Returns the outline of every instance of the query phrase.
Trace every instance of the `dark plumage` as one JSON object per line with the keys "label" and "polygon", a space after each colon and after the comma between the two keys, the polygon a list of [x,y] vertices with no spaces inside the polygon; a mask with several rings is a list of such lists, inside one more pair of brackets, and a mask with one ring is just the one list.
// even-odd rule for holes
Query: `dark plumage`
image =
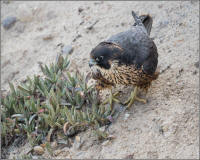
{"label": "dark plumage", "polygon": [[97,85],[95,86],[99,89],[102,89],[110,87],[116,85],[114,84],[133,85],[147,90],[151,84],[152,80],[155,80],[158,76],[158,72],[156,72],[157,65],[158,61],[158,57],[157,48],[153,40],[149,37],[152,25],[152,18],[148,15],[144,15],[139,17],[132,11],[133,18],[134,16],[135,21],[134,25],[128,30],[124,32],[119,33],[111,37],[107,40],[98,44],[90,53],[90,65],[92,72],[93,78],[97,80]]}

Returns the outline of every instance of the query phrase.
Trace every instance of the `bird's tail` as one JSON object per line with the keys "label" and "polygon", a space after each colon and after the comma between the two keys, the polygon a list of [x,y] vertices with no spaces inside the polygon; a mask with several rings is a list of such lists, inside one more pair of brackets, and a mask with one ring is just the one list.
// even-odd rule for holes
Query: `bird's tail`
{"label": "bird's tail", "polygon": [[133,26],[139,25],[140,26],[144,26],[146,29],[149,36],[151,31],[153,21],[152,17],[149,15],[142,15],[138,17],[135,13],[136,12],[132,11],[132,15],[134,18],[135,22]]}

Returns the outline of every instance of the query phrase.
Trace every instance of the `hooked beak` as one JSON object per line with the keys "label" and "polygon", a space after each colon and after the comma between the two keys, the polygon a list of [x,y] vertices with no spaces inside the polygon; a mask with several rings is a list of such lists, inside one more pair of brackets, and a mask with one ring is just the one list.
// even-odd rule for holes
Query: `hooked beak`
{"label": "hooked beak", "polygon": [[89,63],[89,67],[93,67],[91,66],[98,64],[92,59],[90,59]]}

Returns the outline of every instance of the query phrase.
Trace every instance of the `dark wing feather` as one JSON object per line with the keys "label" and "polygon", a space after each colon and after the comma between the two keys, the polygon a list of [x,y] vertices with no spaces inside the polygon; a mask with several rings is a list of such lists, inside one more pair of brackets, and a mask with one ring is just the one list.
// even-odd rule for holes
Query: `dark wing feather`
{"label": "dark wing feather", "polygon": [[142,67],[143,65],[143,68],[144,72],[150,75],[154,73],[156,69],[157,65],[157,60],[158,56],[157,49],[152,39],[151,40],[144,26],[133,26],[130,30],[116,34],[108,39],[107,42],[111,42],[119,45],[124,51],[122,55],[118,58],[119,60],[119,64],[123,64],[128,65],[132,64],[135,65],[138,69]]}
{"label": "dark wing feather", "polygon": [[[147,15],[142,15],[138,17],[141,19],[141,20],[146,29],[149,36],[150,36],[150,34],[152,26],[153,20],[151,16]],[[133,25],[133,26],[137,26],[137,25],[136,21]]]}

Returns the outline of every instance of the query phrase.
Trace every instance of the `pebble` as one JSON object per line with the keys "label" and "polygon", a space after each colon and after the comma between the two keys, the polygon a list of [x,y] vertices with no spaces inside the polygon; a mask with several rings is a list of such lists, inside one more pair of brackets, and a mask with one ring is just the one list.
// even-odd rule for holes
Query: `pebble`
{"label": "pebble", "polygon": [[43,148],[46,147],[46,144],[44,143],[39,145]]}
{"label": "pebble", "polygon": [[38,159],[38,156],[34,156],[33,154],[32,159]]}
{"label": "pebble", "polygon": [[114,122],[114,121],[113,117],[110,115],[106,118],[112,123]]}
{"label": "pebble", "polygon": [[67,45],[63,47],[61,51],[63,53],[61,54],[66,54],[67,55],[72,53],[73,51],[73,47],[71,45]]}
{"label": "pebble", "polygon": [[11,16],[6,18],[2,21],[3,28],[7,30],[11,28],[13,25],[14,27],[15,22],[16,24],[17,18],[13,16]]}
{"label": "pebble", "polygon": [[75,139],[77,142],[81,142],[81,140],[80,136],[76,136]]}
{"label": "pebble", "polygon": [[110,142],[110,140],[106,140],[108,141],[104,141],[102,144],[102,146],[105,146],[109,144]]}
{"label": "pebble", "polygon": [[85,155],[85,152],[81,151],[83,152],[79,152],[75,155],[77,156],[81,156],[79,155],[83,156],[84,153]]}
{"label": "pebble", "polygon": [[169,128],[166,124],[165,126],[161,126],[159,127],[159,131],[162,135],[165,131],[166,133],[169,129]]}
{"label": "pebble", "polygon": [[99,131],[104,132],[106,128],[104,125],[103,127],[99,128]]}
{"label": "pebble", "polygon": [[36,154],[41,155],[44,153],[44,149],[40,146],[35,146],[34,149],[33,149]]}
{"label": "pebble", "polygon": [[51,40],[55,37],[52,36],[54,35],[48,34],[44,36],[43,39],[44,40]]}
{"label": "pebble", "polygon": [[83,20],[82,20],[79,25],[81,25],[85,22]]}
{"label": "pebble", "polygon": [[79,14],[80,13],[84,10],[84,9],[80,7],[78,9]]}
{"label": "pebble", "polygon": [[166,85],[171,86],[171,83],[169,82],[166,83],[168,84]]}
{"label": "pebble", "polygon": [[78,150],[79,150],[84,142],[84,141],[81,140],[81,137],[77,136],[75,137],[75,141],[73,145],[73,147]]}
{"label": "pebble", "polygon": [[54,153],[55,156],[57,156],[64,151],[61,150],[56,150]]}
{"label": "pebble", "polygon": [[130,114],[126,113],[124,117],[124,120],[127,120],[129,118]]}
{"label": "pebble", "polygon": [[124,26],[126,24],[122,22],[121,25],[122,26]]}
{"label": "pebble", "polygon": [[58,145],[56,141],[52,142],[51,146],[52,148],[56,148],[57,146]]}
{"label": "pebble", "polygon": [[111,140],[117,138],[113,135],[110,135],[106,138],[109,139]]}

